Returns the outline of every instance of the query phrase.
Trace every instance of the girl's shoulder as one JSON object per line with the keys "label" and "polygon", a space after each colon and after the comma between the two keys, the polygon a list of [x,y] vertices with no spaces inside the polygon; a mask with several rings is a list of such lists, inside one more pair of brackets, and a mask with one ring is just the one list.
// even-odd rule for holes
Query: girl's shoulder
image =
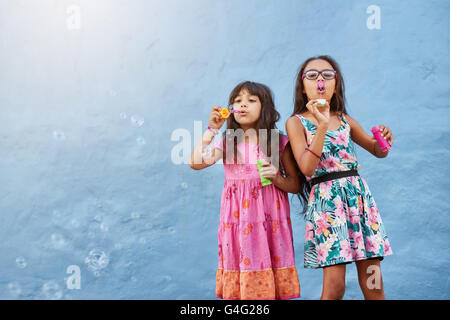
{"label": "girl's shoulder", "polygon": [[280,131],[279,134],[279,150],[281,154],[284,150],[286,146],[289,142],[289,140],[288,136]]}

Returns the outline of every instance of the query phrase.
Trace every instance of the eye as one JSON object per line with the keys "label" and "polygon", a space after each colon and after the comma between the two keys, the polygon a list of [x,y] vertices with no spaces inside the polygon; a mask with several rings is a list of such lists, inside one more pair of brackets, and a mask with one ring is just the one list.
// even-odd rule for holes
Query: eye
{"label": "eye", "polygon": [[324,71],[322,74],[324,78],[329,79],[333,79],[335,77],[335,73],[331,71]]}
{"label": "eye", "polygon": [[252,99],[249,99],[250,102],[256,102],[256,99],[250,98]]}
{"label": "eye", "polygon": [[242,100],[239,99],[237,99],[233,101],[235,102],[233,103],[238,103]]}
{"label": "eye", "polygon": [[306,73],[306,77],[309,78],[313,79],[316,78],[317,78],[318,74],[318,72],[316,71],[314,71],[310,70],[312,71],[307,71]]}

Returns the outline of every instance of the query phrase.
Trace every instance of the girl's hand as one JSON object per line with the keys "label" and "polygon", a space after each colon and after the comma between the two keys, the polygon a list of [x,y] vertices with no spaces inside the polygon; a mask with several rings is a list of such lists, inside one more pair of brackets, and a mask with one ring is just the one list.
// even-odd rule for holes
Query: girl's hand
{"label": "girl's hand", "polygon": [[379,125],[379,127],[381,131],[381,135],[392,147],[393,141],[393,137],[392,132],[389,127],[383,125]]}
{"label": "girl's hand", "polygon": [[270,179],[270,180],[274,179],[277,175],[278,169],[270,163],[266,161],[264,161],[266,162],[261,164],[260,173],[266,178]]}
{"label": "girl's hand", "polygon": [[214,129],[219,130],[222,126],[226,119],[222,118],[222,117],[219,112],[223,109],[219,106],[214,106],[210,114],[208,122],[209,126]]}
{"label": "girl's hand", "polygon": [[326,102],[326,106],[318,108],[317,106],[318,102],[317,100],[310,100],[306,105],[309,111],[310,111],[317,121],[319,126],[323,126],[327,128],[328,128],[328,126],[330,115],[330,106],[327,100]]}

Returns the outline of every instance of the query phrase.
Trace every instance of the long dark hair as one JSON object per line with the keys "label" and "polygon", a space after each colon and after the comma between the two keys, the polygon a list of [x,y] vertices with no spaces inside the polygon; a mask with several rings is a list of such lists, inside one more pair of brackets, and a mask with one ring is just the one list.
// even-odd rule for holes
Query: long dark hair
{"label": "long dark hair", "polygon": [[[275,108],[273,96],[272,92],[269,87],[263,84],[249,81],[245,81],[238,84],[232,91],[229,96],[229,105],[233,104],[235,99],[242,90],[247,90],[250,95],[258,96],[261,104],[261,112],[260,117],[257,122],[255,130],[259,134],[259,129],[267,129],[265,130],[277,129],[276,122],[280,119],[280,115]],[[234,153],[234,163],[237,163],[237,136],[230,137],[228,129],[232,129],[236,130],[241,128],[240,124],[236,121],[232,114],[227,120],[227,129],[223,134],[223,147],[224,155],[223,160],[226,164],[226,145],[227,145],[226,141],[233,139]],[[269,132],[267,135],[267,145],[271,147],[271,136]],[[266,150],[267,148],[267,156],[271,157],[271,148],[262,147],[261,149]],[[261,146],[261,141],[258,136],[258,142]]]}
{"label": "long dark hair", "polygon": [[[302,75],[307,65],[310,61],[317,60],[325,60],[331,65],[336,72],[336,83],[335,87],[336,91],[333,95],[330,104],[330,112],[335,112],[341,115],[344,114],[348,115],[345,105],[345,86],[341,70],[338,64],[334,59],[327,55],[320,55],[322,56],[309,57],[300,67],[296,80],[294,96],[294,109],[291,116],[295,116],[297,114],[302,114],[308,111],[306,104],[308,103],[308,99],[306,93],[302,93],[304,89]],[[303,214],[306,213],[308,200],[312,187],[310,182],[308,182],[302,172],[299,169],[299,174],[302,186],[301,191],[297,195],[303,206]]]}

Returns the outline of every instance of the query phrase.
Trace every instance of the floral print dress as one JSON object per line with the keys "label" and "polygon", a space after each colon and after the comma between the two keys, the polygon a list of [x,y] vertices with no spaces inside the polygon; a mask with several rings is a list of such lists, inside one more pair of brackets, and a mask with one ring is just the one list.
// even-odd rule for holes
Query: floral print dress
{"label": "floral print dress", "polygon": [[[393,254],[391,249],[384,225],[374,199],[365,180],[359,176],[350,176],[320,183],[313,186],[309,196],[306,215],[305,239],[304,248],[304,268],[318,268],[343,263],[374,258],[381,258]],[[312,177],[306,177],[307,181],[331,172],[354,170],[358,170],[359,166],[356,157],[354,144],[350,136],[350,125],[343,114],[339,130],[330,130],[326,133],[322,155],[317,168]],[[306,130],[308,148],[310,146],[316,132],[317,128],[312,122],[300,115],[296,115],[301,121]]]}

